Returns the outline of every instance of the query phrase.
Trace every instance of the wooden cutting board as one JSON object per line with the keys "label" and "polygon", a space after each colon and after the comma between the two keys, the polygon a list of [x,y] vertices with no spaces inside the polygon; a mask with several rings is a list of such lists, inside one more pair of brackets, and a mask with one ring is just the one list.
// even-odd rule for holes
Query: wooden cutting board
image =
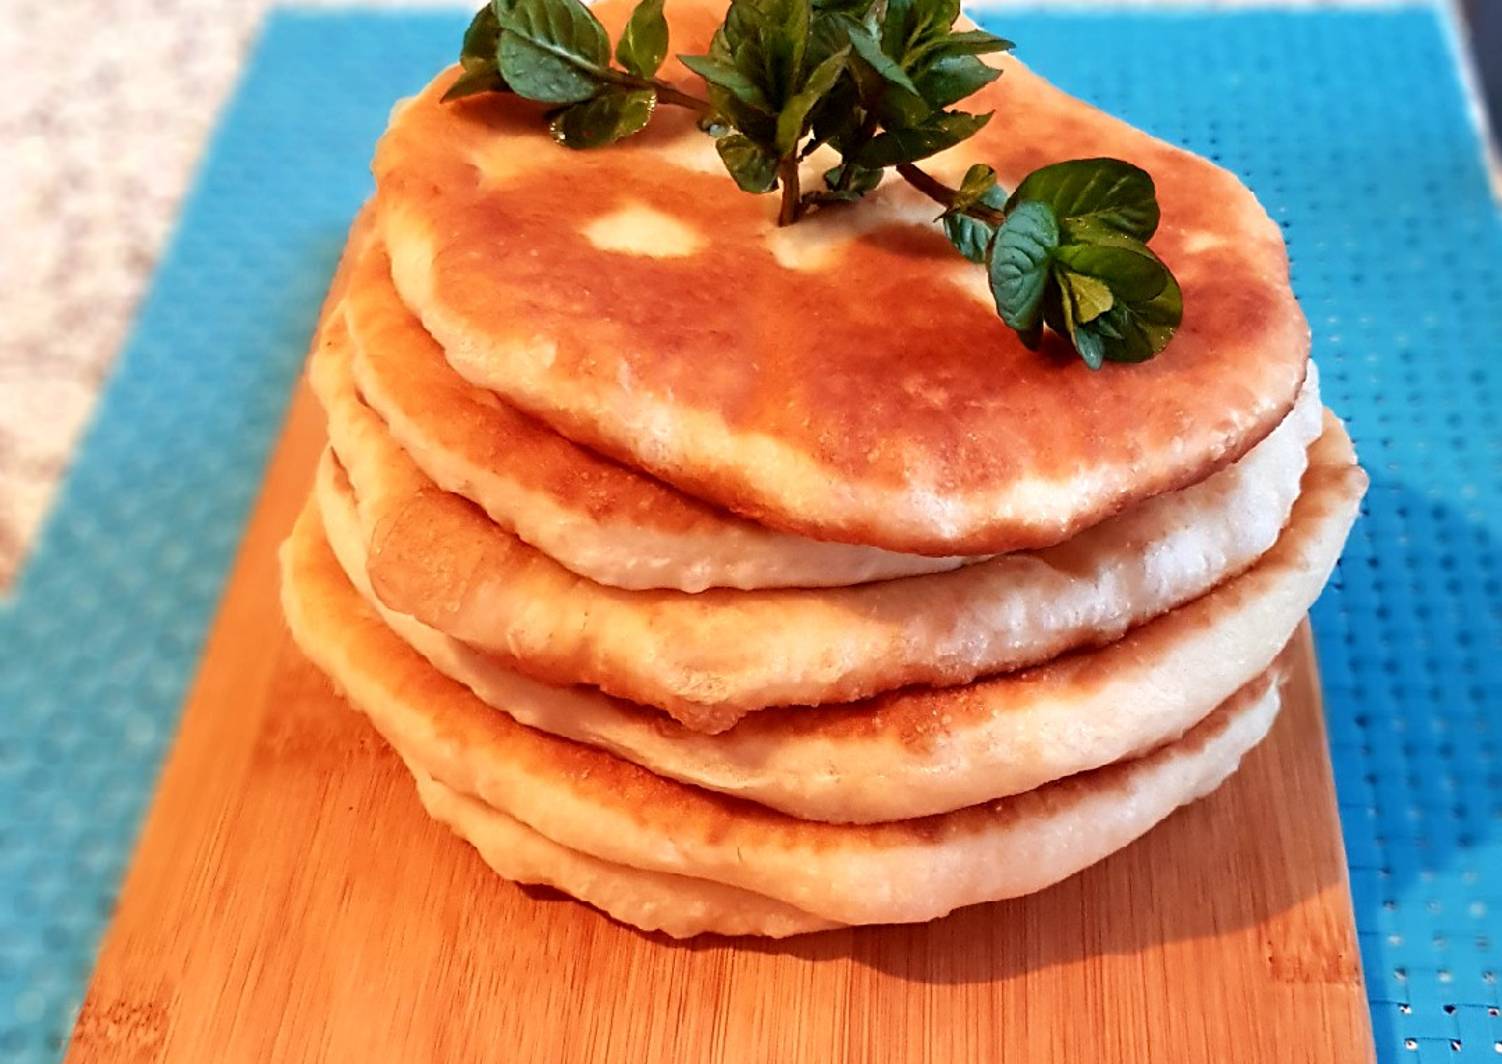
{"label": "wooden cutting board", "polygon": [[469,848],[423,814],[406,771],[359,714],[351,712],[289,642],[277,606],[276,548],[300,507],[322,439],[321,415],[301,389],[235,566],[66,1058],[80,1062],[463,1061],[788,1061],[1239,1062],[1366,1062],[1374,1059],[1310,639],[1303,631],[1284,712],[1272,734],[1230,783],[1113,858],[1036,897],[966,909],[931,925],[826,932],[779,943],[708,938],[684,944],[626,929],[578,903],[499,881]]}

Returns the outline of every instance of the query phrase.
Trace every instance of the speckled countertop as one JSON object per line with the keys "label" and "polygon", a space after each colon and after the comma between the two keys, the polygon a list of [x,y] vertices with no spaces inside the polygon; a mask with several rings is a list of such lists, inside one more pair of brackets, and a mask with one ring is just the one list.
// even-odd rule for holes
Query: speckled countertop
{"label": "speckled countertop", "polygon": [[[0,589],[13,577],[39,525],[145,286],[220,103],[232,85],[249,42],[269,2],[260,0],[8,0],[0,27],[0,155],[8,171],[0,187]],[[371,7],[455,7],[426,0],[366,0]]]}

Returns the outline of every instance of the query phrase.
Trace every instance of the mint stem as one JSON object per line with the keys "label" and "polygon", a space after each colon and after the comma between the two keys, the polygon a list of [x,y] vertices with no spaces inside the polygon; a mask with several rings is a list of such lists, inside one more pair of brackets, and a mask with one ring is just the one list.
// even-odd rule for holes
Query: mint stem
{"label": "mint stem", "polygon": [[658,79],[649,79],[645,85],[656,91],[659,102],[686,108],[705,115],[711,111],[711,106],[707,101],[682,92],[671,85]]}
{"label": "mint stem", "polygon": [[790,152],[779,161],[778,174],[782,192],[778,221],[779,226],[789,225],[797,221],[801,209],[798,160],[795,152]]}
{"label": "mint stem", "polygon": [[632,89],[650,89],[656,92],[658,102],[678,106],[703,114],[709,113],[712,109],[708,101],[683,92],[664,80],[644,77],[612,67],[591,68],[590,72],[604,81]]}
{"label": "mint stem", "polygon": [[[896,166],[897,173],[911,185],[928,197],[948,209],[953,207],[958,192],[944,184],[913,163],[901,163]],[[1005,219],[1005,213],[977,202],[964,208],[962,213],[993,225],[1000,225]]]}

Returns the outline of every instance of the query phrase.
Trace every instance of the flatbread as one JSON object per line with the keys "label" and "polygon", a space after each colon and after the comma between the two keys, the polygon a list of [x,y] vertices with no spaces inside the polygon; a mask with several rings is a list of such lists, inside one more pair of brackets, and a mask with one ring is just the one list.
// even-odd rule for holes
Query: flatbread
{"label": "flatbread", "polygon": [[817,540],[776,531],[684,494],[652,477],[582,447],[460,377],[444,360],[443,352],[401,302],[392,285],[385,250],[377,243],[362,255],[343,305],[351,337],[351,364],[361,396],[380,414],[397,443],[438,486],[476,502],[497,524],[576,573],[602,584],[629,589],[670,588],[693,593],[710,587],[755,588],[841,586],[956,568],[966,559],[929,557]]}
{"label": "flatbread", "polygon": [[[774,226],[775,200],[739,192],[688,112],[662,106],[645,133],[604,150],[569,152],[552,143],[537,105],[494,93],[447,105],[438,99],[458,74],[453,67],[397,111],[374,156],[378,221],[399,291],[460,373],[576,439],[760,523],[817,538],[931,555],[988,554],[1055,544],[1146,497],[1194,484],[1246,452],[1282,420],[1298,395],[1309,351],[1309,329],[1291,291],[1281,230],[1233,174],[1067,96],[1011,58],[1002,59],[1005,76],[964,102],[968,111],[998,111],[998,121],[926,166],[952,182],[975,160],[992,164],[1007,187],[1038,165],[1075,157],[1110,155],[1144,166],[1156,181],[1164,222],[1152,244],[1183,285],[1185,321],[1172,345],[1153,362],[1089,371],[1055,336],[1034,353],[997,319],[981,270],[959,257],[937,231],[934,205],[893,176],[859,208],[829,211],[783,229]],[[712,0],[677,0],[668,6],[674,53],[703,52],[725,6]],[[594,10],[615,33],[631,8],[626,0],[607,0]],[[828,156],[809,159],[804,182],[815,188]],[[674,60],[664,72],[700,92]]]}
{"label": "flatbread", "polygon": [[1253,568],[1096,651],[1072,654],[1029,670],[950,688],[908,688],[844,707],[764,710],[718,735],[703,735],[666,719],[656,711],[579,686],[557,687],[531,680],[498,660],[379,603],[366,576],[363,536],[349,484],[329,451],[324,454],[315,491],[326,536],[348,579],[397,636],[484,701],[531,727],[602,748],[664,776],[749,799],[804,819],[840,822],[872,822],[930,815],[1033,789],[1053,780],[1144,753],[1178,737],[1271,664],[1319,593],[1336,560],[1359,502],[1359,475],[1351,472],[1352,454],[1337,426],[1315,445],[1303,492],[1279,541]]}
{"label": "flatbread", "polygon": [[846,702],[909,684],[950,685],[1039,662],[1076,647],[1110,642],[1131,627],[1190,600],[1250,564],[1273,544],[1291,508],[1321,416],[1314,377],[1286,422],[1241,461],[1200,484],[1144,502],[1056,548],[995,558],[951,572],[838,589],[741,591],[717,589],[693,595],[672,591],[621,591],[584,580],[500,528],[468,500],[438,489],[397,446],[379,418],[361,402],[350,378],[346,327],[332,320],[310,361],[310,377],[328,413],[331,444],[349,474],[366,532],[371,582],[384,604],[498,656],[536,678],[558,684],[589,683],[617,696],[660,707],[696,731],[719,732],[748,712],[769,706]]}
{"label": "flatbread", "polygon": [[748,891],[686,876],[641,870],[607,862],[554,843],[520,822],[442,784],[420,768],[411,765],[420,799],[429,814],[474,846],[484,861],[502,877],[517,882],[550,886],[586,902],[626,924],[681,939],[707,933],[782,937],[841,926]]}
{"label": "flatbread", "polygon": [[709,880],[772,898],[821,919],[850,924],[925,921],[962,906],[1036,891],[1078,871],[1132,841],[1180,806],[1215,789],[1266,733],[1278,710],[1280,664],[1252,682],[1178,741],[1146,756],[1050,784],[1018,796],[933,817],[871,825],[832,825],[795,819],[756,804],[671,781],[602,751],[524,727],[441,674],[390,631],[345,578],[322,536],[315,507],[308,506],[283,551],[283,608],[296,643],[410,764],[569,849],[631,868]]}

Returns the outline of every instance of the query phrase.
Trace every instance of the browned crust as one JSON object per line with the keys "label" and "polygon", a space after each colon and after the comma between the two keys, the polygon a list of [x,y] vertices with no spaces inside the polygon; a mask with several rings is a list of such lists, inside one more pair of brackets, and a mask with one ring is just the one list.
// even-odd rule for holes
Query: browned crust
{"label": "browned crust", "polygon": [[[1154,173],[1166,221],[1153,244],[1185,288],[1185,322],[1170,349],[1150,363],[1090,372],[1052,340],[1041,354],[1025,350],[985,306],[957,294],[933,263],[953,261],[938,235],[889,227],[866,234],[836,274],[793,274],[775,265],[764,245],[767,202],[741,193],[721,175],[675,172],[670,183],[640,157],[688,119],[664,109],[651,131],[627,145],[585,155],[559,153],[557,164],[494,186],[483,183],[467,154],[498,137],[541,137],[534,107],[498,96],[445,106],[436,101],[452,74],[441,75],[401,116],[379,147],[375,166],[381,204],[425,217],[436,236],[435,299],[486,343],[504,344],[522,328],[557,341],[558,386],[595,386],[628,375],[638,388],[723,420],[729,432],[766,435],[794,448],[824,470],[831,484],[856,483],[901,494],[921,487],[948,498],[984,497],[1015,484],[1100,473],[1099,483],[1032,510],[981,515],[960,528],[918,527],[871,509],[834,515],[791,506],[742,468],[642,449],[607,420],[513,397],[565,435],[639,466],[682,489],[773,527],[821,538],[931,555],[992,553],[1054,544],[1145,497],[1193,484],[1242,456],[1289,411],[1305,374],[1309,330],[1288,286],[1286,252],[1278,229],[1235,176],[1056,91],[1017,63],[1007,63],[1007,75],[973,102],[1001,113],[973,142],[975,152],[1008,176],[1058,158],[1102,154],[1128,158]],[[652,259],[599,252],[559,219],[579,216],[581,202],[603,211],[629,200],[693,219],[715,234],[710,246],[688,259]],[[676,50],[691,51],[715,20],[714,10],[682,3],[673,10]],[[598,10],[607,23],[623,18],[623,6],[608,2]]]}

